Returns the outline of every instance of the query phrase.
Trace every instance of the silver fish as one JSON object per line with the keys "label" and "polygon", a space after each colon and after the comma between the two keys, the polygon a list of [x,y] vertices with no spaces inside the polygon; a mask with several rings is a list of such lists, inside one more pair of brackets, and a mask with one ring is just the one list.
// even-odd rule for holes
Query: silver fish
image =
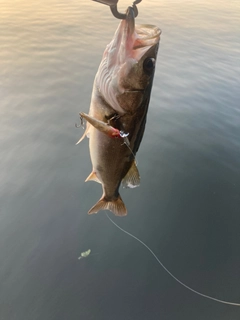
{"label": "silver fish", "polygon": [[[151,25],[135,25],[135,17],[133,7],[128,7],[126,14],[126,19],[121,20],[120,24],[116,31],[113,39],[106,48],[94,81],[91,103],[88,118],[87,115],[83,114],[88,121],[85,133],[78,143],[87,135],[89,139],[90,154],[93,168],[91,173],[85,181],[93,180],[102,184],[103,194],[100,200],[89,210],[89,214],[96,213],[101,210],[109,210],[118,216],[124,216],[128,213],[119,193],[119,188],[122,181],[122,186],[132,188],[140,185],[140,176],[136,165],[135,156],[142,139],[145,127],[146,119],[152,86],[161,31],[158,27]],[[127,134],[127,143],[123,135],[117,138],[113,138],[105,133],[112,130],[114,128]]]}

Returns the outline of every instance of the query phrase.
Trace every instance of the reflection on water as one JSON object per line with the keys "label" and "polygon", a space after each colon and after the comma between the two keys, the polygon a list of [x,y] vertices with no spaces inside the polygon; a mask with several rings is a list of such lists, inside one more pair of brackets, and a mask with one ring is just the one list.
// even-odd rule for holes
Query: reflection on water
{"label": "reflection on water", "polygon": [[[141,246],[121,233],[110,224],[103,213],[90,217],[86,214],[89,208],[101,196],[99,185],[83,182],[91,170],[87,141],[76,147],[75,143],[83,133],[74,127],[79,111],[88,111],[93,79],[105,47],[112,37],[119,22],[110,15],[109,7],[92,2],[46,0],[26,1],[1,0],[0,17],[0,78],[1,124],[0,151],[1,157],[0,210],[0,319],[115,319],[207,319],[234,320],[240,318],[240,310],[207,301],[188,292],[172,281]],[[185,283],[204,293],[226,300],[240,301],[238,289],[240,261],[239,255],[240,155],[240,92],[240,66],[239,62],[240,48],[240,5],[238,1],[181,1],[153,0],[140,3],[137,23],[149,23],[158,25],[163,30],[146,132],[138,154],[138,162],[143,184],[137,189],[120,191],[130,214],[125,219],[114,219],[120,225],[147,243],[170,270]],[[98,255],[79,261],[78,255],[89,248]],[[123,12],[130,2],[121,0],[118,9]]]}

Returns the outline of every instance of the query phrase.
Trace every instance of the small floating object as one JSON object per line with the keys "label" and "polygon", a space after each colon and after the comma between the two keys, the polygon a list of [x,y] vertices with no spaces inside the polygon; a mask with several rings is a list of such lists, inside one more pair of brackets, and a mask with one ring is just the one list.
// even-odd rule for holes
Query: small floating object
{"label": "small floating object", "polygon": [[81,255],[78,259],[84,258],[88,257],[91,252],[91,249],[90,249],[86,251],[81,253]]}

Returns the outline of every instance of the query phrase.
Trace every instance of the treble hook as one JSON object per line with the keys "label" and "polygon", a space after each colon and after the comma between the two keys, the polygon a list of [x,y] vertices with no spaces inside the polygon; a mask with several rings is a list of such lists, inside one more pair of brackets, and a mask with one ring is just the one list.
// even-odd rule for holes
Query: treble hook
{"label": "treble hook", "polygon": [[[114,17],[115,17],[122,20],[126,19],[127,16],[126,13],[120,13],[117,8],[117,6],[118,0],[93,0],[93,1],[105,4],[110,6],[110,9]],[[136,5],[142,1],[143,0],[135,0],[132,5],[134,12],[135,18],[136,18],[138,14],[138,10]]]}
{"label": "treble hook", "polygon": [[85,129],[84,124],[83,118],[79,112],[80,120],[80,124],[79,126],[76,122],[75,125],[75,127],[78,128],[83,127],[81,128]]}

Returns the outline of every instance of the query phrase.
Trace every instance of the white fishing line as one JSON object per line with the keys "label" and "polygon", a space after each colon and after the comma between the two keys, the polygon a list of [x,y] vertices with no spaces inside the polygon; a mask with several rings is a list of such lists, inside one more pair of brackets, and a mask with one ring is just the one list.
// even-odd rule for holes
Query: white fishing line
{"label": "white fishing line", "polygon": [[138,164],[135,156],[131,148],[130,147],[130,143],[126,135],[124,138],[124,143],[121,145],[124,145],[125,144],[132,154],[134,158],[136,165],[137,167],[137,163]]}
{"label": "white fishing line", "polygon": [[113,224],[120,230],[131,237],[135,239],[148,249],[147,250],[154,256],[154,257],[164,270],[175,280],[181,285],[187,289],[198,295],[211,300],[224,304],[236,306],[240,307],[240,303],[236,303],[218,299],[202,293],[192,288],[185,284],[172,274],[163,264],[158,258],[154,252],[142,241],[138,238],[130,233],[126,231],[119,226],[109,217],[107,213],[106,214],[106,215],[111,222]]}

